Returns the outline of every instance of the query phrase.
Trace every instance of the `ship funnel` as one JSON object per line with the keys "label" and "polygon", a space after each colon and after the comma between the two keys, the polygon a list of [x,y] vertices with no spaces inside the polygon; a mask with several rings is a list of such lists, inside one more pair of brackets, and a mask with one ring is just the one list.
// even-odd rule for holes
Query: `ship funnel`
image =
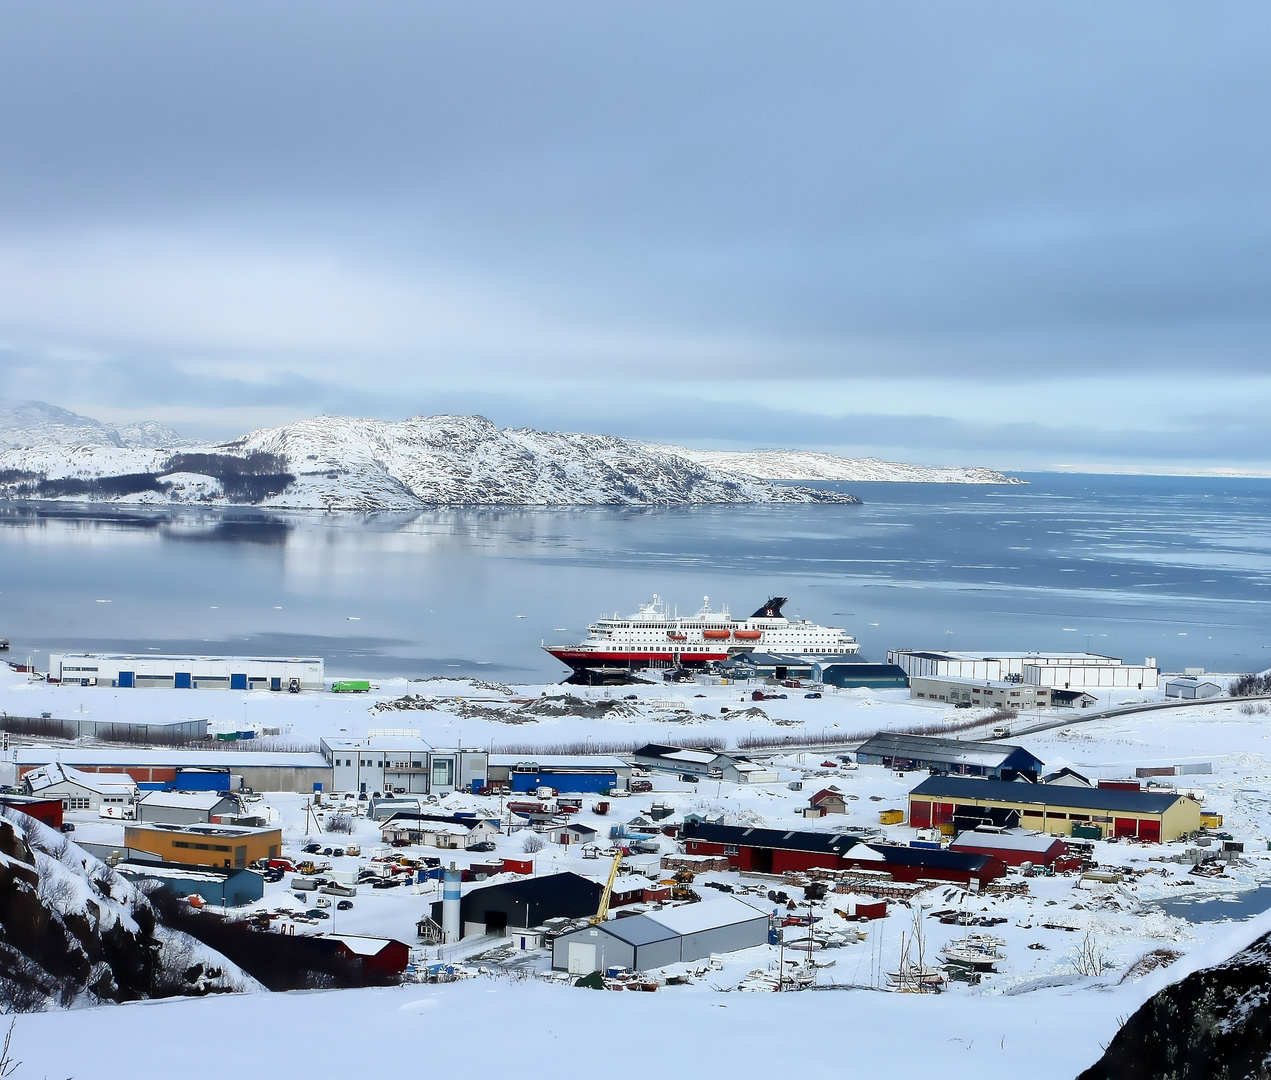
{"label": "ship funnel", "polygon": [[442,920],[443,942],[449,944],[456,942],[460,939],[461,928],[460,924],[461,872],[453,861],[443,872],[443,889]]}

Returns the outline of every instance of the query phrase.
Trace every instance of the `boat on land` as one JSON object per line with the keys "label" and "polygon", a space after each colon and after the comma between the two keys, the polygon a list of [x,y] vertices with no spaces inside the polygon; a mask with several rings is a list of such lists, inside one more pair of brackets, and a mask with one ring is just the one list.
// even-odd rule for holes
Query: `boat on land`
{"label": "boat on land", "polygon": [[857,654],[860,646],[854,636],[841,628],[824,626],[802,619],[789,619],[782,613],[787,597],[773,597],[751,615],[742,619],[732,618],[726,604],[721,611],[713,611],[706,596],[700,610],[692,616],[681,616],[669,609],[666,601],[657,595],[632,615],[601,618],[589,626],[587,640],[575,645],[543,645],[544,650],[577,672],[592,669],[633,669],[686,667],[702,667],[751,652],[791,654],[829,659]]}

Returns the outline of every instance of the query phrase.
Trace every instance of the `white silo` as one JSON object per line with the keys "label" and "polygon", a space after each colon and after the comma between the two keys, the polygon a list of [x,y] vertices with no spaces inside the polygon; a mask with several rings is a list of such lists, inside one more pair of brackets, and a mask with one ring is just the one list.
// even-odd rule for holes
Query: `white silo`
{"label": "white silo", "polygon": [[461,935],[460,912],[461,890],[461,872],[453,861],[443,872],[443,891],[442,920],[443,942],[447,944],[457,942]]}

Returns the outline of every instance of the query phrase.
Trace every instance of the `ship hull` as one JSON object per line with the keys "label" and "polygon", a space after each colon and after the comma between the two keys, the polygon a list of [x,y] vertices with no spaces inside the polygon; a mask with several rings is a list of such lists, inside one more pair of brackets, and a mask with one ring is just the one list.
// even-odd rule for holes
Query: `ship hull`
{"label": "ship hull", "polygon": [[722,650],[717,653],[695,653],[690,656],[682,655],[677,659],[673,654],[638,650],[608,651],[603,652],[549,647],[545,651],[575,671],[600,668],[631,670],[649,668],[689,667],[700,666],[728,659],[728,653]]}

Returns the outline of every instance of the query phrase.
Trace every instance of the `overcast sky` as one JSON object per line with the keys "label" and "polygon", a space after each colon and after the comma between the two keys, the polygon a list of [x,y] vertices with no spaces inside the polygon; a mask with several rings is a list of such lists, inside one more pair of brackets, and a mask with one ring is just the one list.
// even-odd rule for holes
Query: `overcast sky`
{"label": "overcast sky", "polygon": [[325,411],[390,419],[441,411],[481,412],[501,424],[592,430],[699,445],[811,447],[954,465],[1271,468],[1271,138],[1271,9],[1264,4],[1070,3],[529,3],[49,3],[0,6],[0,396],[41,399],[107,420],[158,419],[190,434],[224,436]]}

